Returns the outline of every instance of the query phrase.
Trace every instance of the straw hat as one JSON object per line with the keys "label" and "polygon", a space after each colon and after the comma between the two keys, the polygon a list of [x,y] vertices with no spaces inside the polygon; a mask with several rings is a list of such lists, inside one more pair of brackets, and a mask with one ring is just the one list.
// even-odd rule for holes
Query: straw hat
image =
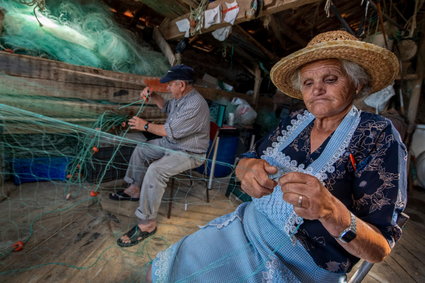
{"label": "straw hat", "polygon": [[365,69],[371,78],[371,93],[378,91],[390,84],[394,79],[399,70],[399,63],[397,57],[390,51],[373,44],[360,41],[355,37],[344,31],[331,31],[317,35],[310,41],[306,47],[283,58],[273,66],[270,75],[272,81],[279,90],[291,97],[302,99],[301,92],[293,88],[291,78],[295,71],[302,66],[313,61],[324,59],[344,59],[356,63]]}

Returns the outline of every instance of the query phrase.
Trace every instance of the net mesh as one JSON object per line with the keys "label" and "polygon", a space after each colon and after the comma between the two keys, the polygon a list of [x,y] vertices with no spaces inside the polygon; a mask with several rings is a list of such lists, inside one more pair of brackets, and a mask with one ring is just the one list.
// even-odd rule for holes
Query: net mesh
{"label": "net mesh", "polygon": [[[214,189],[210,194],[211,203],[205,202],[204,191],[195,194],[192,185],[193,181],[205,189],[206,175],[201,173],[182,174],[174,177],[176,185],[173,197],[173,211],[179,214],[190,206],[208,206],[217,212],[209,216],[197,219],[193,224],[180,226],[167,221],[163,215],[160,221],[176,226],[174,230],[149,238],[131,250],[123,250],[116,245],[116,239],[135,224],[134,206],[108,201],[108,193],[121,189],[125,185],[122,180],[133,148],[142,142],[132,138],[125,122],[134,115],[145,116],[146,110],[153,107],[140,101],[129,103],[130,97],[141,84],[129,86],[130,94],[118,92],[114,99],[101,99],[99,95],[83,95],[71,87],[59,88],[68,81],[60,81],[49,73],[44,81],[33,75],[34,62],[25,59],[16,65],[13,60],[7,62],[0,73],[2,88],[0,92],[0,207],[0,280],[9,282],[27,280],[24,273],[42,269],[48,274],[49,267],[56,268],[46,277],[38,280],[73,278],[77,281],[95,281],[97,273],[117,274],[111,281],[140,281],[146,271],[144,267],[158,252],[185,235],[197,230],[196,224],[204,224],[213,217],[232,211],[235,204],[223,197],[228,180],[214,179]],[[78,65],[98,67],[103,69],[152,76],[162,75],[169,67],[162,55],[137,43],[134,38],[114,23],[108,10],[97,1],[20,1],[0,0],[0,5],[5,11],[4,28],[0,41],[3,49],[11,49],[15,53],[47,58]],[[45,70],[55,72],[50,66],[64,69],[66,65],[50,65],[46,63]],[[218,161],[217,164],[232,170],[233,165]],[[85,88],[95,88],[89,77]],[[88,272],[81,275],[76,275],[75,270]],[[77,73],[81,69],[64,71]],[[170,198],[164,197],[163,202],[167,203]],[[162,205],[161,209],[166,211],[166,206]]]}
{"label": "net mesh", "polygon": [[[87,269],[98,266],[99,262],[114,258],[110,249],[117,250],[115,240],[134,224],[135,219],[130,217],[135,209],[130,209],[124,204],[117,204],[113,211],[123,211],[129,218],[124,217],[124,223],[120,223],[121,217],[114,216],[102,201],[108,193],[123,186],[119,181],[123,176],[133,148],[142,142],[127,137],[128,129],[122,124],[129,118],[109,112],[102,113],[89,127],[79,125],[0,103],[0,117],[2,164],[1,177],[3,181],[0,208],[3,216],[0,220],[2,231],[0,235],[0,277],[49,265],[58,265],[74,269]],[[191,197],[192,182],[200,182],[205,189],[206,175],[190,173],[174,176],[177,184],[173,199],[174,205],[186,210],[189,206],[210,206],[203,197]],[[67,252],[67,257],[57,254],[57,245],[68,243],[88,245],[99,237],[106,234],[110,236],[102,247],[91,259],[91,263],[80,267],[78,258],[74,258]],[[130,257],[136,257],[135,261],[144,266],[161,250],[177,239],[159,236],[145,241],[136,252],[128,252]],[[216,197],[224,194],[228,180],[215,179],[211,202],[215,205],[220,201],[232,208],[236,205]],[[180,228],[181,236],[196,230],[196,225],[188,229]],[[110,231],[110,223],[118,223],[119,227]],[[219,161],[218,165],[232,168],[232,165]],[[24,248],[23,255],[18,253],[21,243]],[[144,274],[139,268],[136,273],[140,276]],[[163,202],[167,203],[169,199],[165,195]],[[204,219],[198,224],[206,224]],[[143,104],[140,108],[140,115],[143,109]],[[69,257],[77,262],[70,262]],[[9,186],[14,188],[8,191]]]}
{"label": "net mesh", "polygon": [[17,53],[43,57],[77,65],[90,66],[115,71],[154,76],[161,76],[168,68],[166,58],[160,53],[137,41],[134,35],[122,28],[113,21],[111,13],[100,1],[46,1],[46,6],[42,10],[35,0],[29,5],[17,1],[5,0],[0,0],[0,5],[4,10],[5,15],[3,24],[4,30],[0,37],[0,41],[4,49],[10,49]]}
{"label": "net mesh", "polygon": [[[99,280],[97,274],[106,274],[110,282],[143,281],[147,265],[157,253],[182,237],[197,230],[197,226],[234,209],[235,203],[223,196],[229,179],[214,178],[209,203],[204,199],[208,178],[207,171],[192,171],[174,176],[173,214],[193,213],[191,225],[185,219],[174,216],[169,220],[165,217],[170,199],[166,190],[159,214],[160,227],[172,227],[147,239],[132,249],[120,249],[115,241],[138,221],[134,216],[135,205],[108,200],[108,193],[124,188],[123,178],[133,149],[144,142],[132,137],[126,123],[131,116],[137,116],[163,119],[163,114],[153,112],[154,105],[145,105],[142,100],[130,103],[143,86],[135,76],[128,80],[117,74],[113,75],[46,60],[2,55],[3,66],[0,75],[0,186],[0,281],[9,282],[62,280],[72,279],[78,282]],[[0,0],[4,14],[3,31],[0,37],[1,48],[19,54],[56,60],[76,65],[96,67],[106,70],[152,76],[162,76],[168,68],[166,60],[161,54],[140,43],[112,20],[111,13],[100,1],[57,1],[49,0],[20,1]],[[218,160],[217,165],[227,169],[228,175],[233,171],[233,165]],[[208,206],[208,213],[204,213],[204,206]],[[106,90],[110,84],[113,90]]]}

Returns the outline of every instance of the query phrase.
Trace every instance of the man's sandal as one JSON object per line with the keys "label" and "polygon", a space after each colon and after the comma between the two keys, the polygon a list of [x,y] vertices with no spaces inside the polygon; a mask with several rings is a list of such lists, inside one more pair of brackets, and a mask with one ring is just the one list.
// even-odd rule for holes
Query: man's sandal
{"label": "man's sandal", "polygon": [[152,232],[141,231],[137,224],[133,228],[123,235],[123,236],[127,236],[129,238],[130,242],[123,242],[120,237],[117,241],[117,244],[121,247],[130,247],[135,245],[152,235],[156,233],[157,229],[156,227]]}
{"label": "man's sandal", "polygon": [[132,197],[124,192],[124,190],[120,190],[115,193],[111,193],[110,192],[109,197],[111,200],[124,201],[139,201],[139,198]]}

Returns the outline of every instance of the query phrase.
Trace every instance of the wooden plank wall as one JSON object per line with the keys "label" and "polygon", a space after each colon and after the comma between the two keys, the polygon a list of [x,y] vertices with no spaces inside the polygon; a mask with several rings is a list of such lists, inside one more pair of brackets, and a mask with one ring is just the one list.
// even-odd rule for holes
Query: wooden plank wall
{"label": "wooden plank wall", "polygon": [[[40,104],[39,99],[45,97],[45,102],[51,105],[38,110],[40,114],[47,115],[51,117],[66,118],[71,117],[63,117],[62,109],[54,105],[68,108],[77,113],[89,113],[100,114],[108,110],[130,116],[136,114],[139,106],[119,109],[120,105],[125,105],[138,100],[140,91],[146,86],[151,86],[166,99],[170,99],[170,94],[166,93],[166,84],[159,84],[159,78],[109,71],[90,67],[73,65],[37,57],[9,53],[0,51],[0,83],[2,87],[0,91],[0,103],[22,108],[31,111]],[[252,97],[241,93],[231,93],[219,90],[200,87],[195,86],[206,99],[214,100],[221,96],[232,98],[236,96],[243,98],[251,103]],[[143,112],[143,117],[150,120],[160,120],[166,117],[152,104]]]}

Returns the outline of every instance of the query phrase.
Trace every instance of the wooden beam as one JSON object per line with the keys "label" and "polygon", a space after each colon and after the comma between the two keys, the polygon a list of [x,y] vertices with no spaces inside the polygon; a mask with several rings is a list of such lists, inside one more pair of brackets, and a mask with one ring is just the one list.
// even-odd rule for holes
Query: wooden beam
{"label": "wooden beam", "polygon": [[[263,10],[261,11],[260,15],[263,16],[274,14],[285,10],[292,9],[308,4],[315,3],[323,0],[264,0]],[[163,21],[160,26],[161,32],[166,40],[183,38],[184,33],[179,31],[177,27],[176,22],[182,19],[189,18],[189,13],[184,15],[176,18],[175,19]],[[253,19],[248,16],[247,13],[250,10],[251,0],[238,0],[239,9],[240,9],[237,17],[235,21],[235,25],[239,24],[243,22],[249,21]],[[219,5],[225,5],[224,2],[233,2],[230,0],[218,0],[213,2],[208,5],[208,10],[216,7]],[[223,24],[214,25],[207,29],[200,32],[205,33],[210,32],[222,27],[230,25],[227,23],[221,23]]]}
{"label": "wooden beam", "polygon": [[[9,53],[0,51],[0,104],[10,105],[47,115],[70,118],[67,114],[74,112],[90,114],[102,113],[107,110],[112,110],[121,114],[130,113],[136,113],[137,106],[119,109],[121,105],[131,103],[139,99],[140,90],[147,86],[151,87],[166,99],[171,98],[171,94],[166,92],[166,84],[159,85],[159,78],[110,71],[84,66],[79,66],[37,57]],[[195,86],[204,97],[215,101],[221,95],[229,98],[240,97],[252,103],[252,97],[242,93],[229,92]],[[143,114],[150,119],[165,117],[156,107],[146,107]],[[38,106],[44,96],[46,104],[36,110],[33,101],[38,100]],[[59,113],[64,109],[70,109],[65,113]],[[160,88],[165,86],[165,90]]]}
{"label": "wooden beam", "polygon": [[146,86],[150,86],[157,92],[166,94],[166,84],[159,84],[159,78],[119,72],[110,71],[86,66],[79,66],[42,58],[5,52],[0,51],[0,83],[2,87],[0,90],[0,94],[48,96],[70,98],[75,98],[91,100],[99,100],[125,104],[138,100],[140,91]]}
{"label": "wooden beam", "polygon": [[278,41],[282,49],[285,49],[286,44],[284,38],[282,37],[281,28],[279,25],[280,22],[279,21],[275,15],[271,15],[270,18],[270,22],[269,24],[271,28],[274,35]]}
{"label": "wooden beam", "polygon": [[193,9],[197,8],[199,4],[200,1],[194,0],[180,0],[178,1],[187,5],[187,6]]}
{"label": "wooden beam", "polygon": [[298,43],[301,47],[305,47],[307,45],[307,41],[302,37],[290,26],[283,21],[282,20],[278,20],[277,17],[273,17],[273,20],[272,20],[277,27],[279,27],[279,29],[280,33],[284,34],[286,37],[290,39],[294,42]]}
{"label": "wooden beam", "polygon": [[163,37],[158,27],[154,27],[153,32],[153,38],[156,43],[166,58],[168,59],[170,66],[174,66],[176,62],[176,58],[171,48],[167,42]]}
{"label": "wooden beam", "polygon": [[204,98],[214,101],[221,97],[223,97],[227,98],[231,100],[235,97],[239,97],[246,100],[246,101],[252,105],[253,101],[253,97],[250,95],[244,93],[230,92],[225,91],[218,89],[208,88],[197,86],[195,85],[196,90],[203,95]]}
{"label": "wooden beam", "polygon": [[278,57],[267,49],[260,43],[254,38],[246,31],[244,29],[237,25],[238,26],[234,26],[235,31],[240,34],[244,36],[247,40],[253,44],[265,54],[269,59],[277,61]]}
{"label": "wooden beam", "polygon": [[156,12],[165,17],[178,17],[178,16],[188,12],[191,10],[186,5],[178,1],[174,0],[160,0],[162,1],[154,0],[138,0],[135,2],[140,2],[144,4]]}
{"label": "wooden beam", "polygon": [[[93,101],[85,101],[66,99],[58,99],[38,96],[8,95],[2,94],[0,97],[0,104],[4,104],[7,105],[54,118],[57,118],[63,120],[87,118],[94,119],[98,117],[101,114],[108,111],[125,116],[131,113],[136,113],[140,110],[141,104],[126,106],[128,107],[122,107],[127,104],[104,103]],[[165,118],[165,114],[161,113],[160,109],[153,105],[144,105],[143,117],[149,118],[154,117],[161,117]]]}
{"label": "wooden beam", "polygon": [[254,88],[253,101],[254,109],[257,109],[258,107],[258,102],[260,94],[260,88],[262,80],[260,67],[257,65],[256,64],[255,73],[255,79]]}

